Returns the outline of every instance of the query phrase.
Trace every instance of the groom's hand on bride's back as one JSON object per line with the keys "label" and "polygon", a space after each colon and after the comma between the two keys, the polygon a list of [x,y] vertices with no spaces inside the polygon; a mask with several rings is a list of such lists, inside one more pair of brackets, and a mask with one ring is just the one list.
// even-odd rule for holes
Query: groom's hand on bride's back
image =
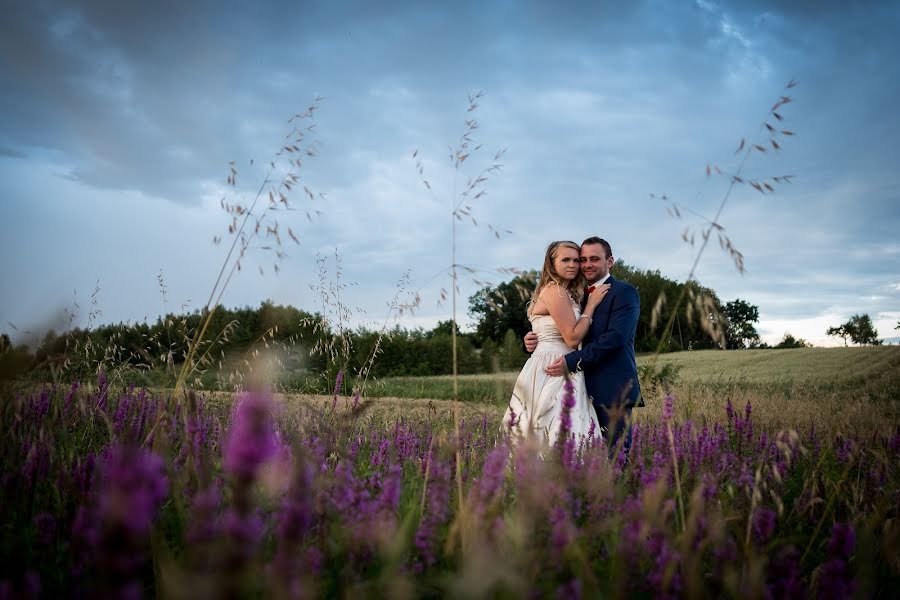
{"label": "groom's hand on bride's back", "polygon": [[533,353],[538,344],[538,337],[533,331],[529,331],[524,337],[524,342],[525,348],[528,353]]}

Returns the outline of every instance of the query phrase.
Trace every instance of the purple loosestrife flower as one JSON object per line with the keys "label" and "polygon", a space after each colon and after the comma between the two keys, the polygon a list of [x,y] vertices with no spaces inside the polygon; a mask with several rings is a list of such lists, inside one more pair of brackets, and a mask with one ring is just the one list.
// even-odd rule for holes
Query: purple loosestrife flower
{"label": "purple loosestrife flower", "polygon": [[571,411],[575,404],[575,397],[574,384],[570,376],[566,375],[564,384],[563,384],[562,407],[560,417],[560,425],[559,436],[555,443],[560,443],[567,439],[572,426]]}
{"label": "purple loosestrife flower", "polygon": [[662,415],[664,421],[671,421],[674,416],[674,403],[675,397],[671,394],[666,394],[664,400]]}
{"label": "purple loosestrife flower", "polygon": [[144,449],[118,445],[114,445],[107,450],[101,469],[98,510],[103,523],[119,525],[137,538],[148,534],[157,511],[168,490],[168,485],[163,460],[158,456]]}
{"label": "purple loosestrife flower", "polygon": [[483,516],[489,508],[497,499],[502,492],[502,488],[505,477],[505,471],[509,456],[509,448],[504,443],[494,448],[486,457],[482,474],[473,489],[474,499],[474,511],[478,514]]}
{"label": "purple loosestrife flower", "polygon": [[314,492],[313,488],[314,466],[303,460],[298,460],[295,469],[295,477],[282,505],[278,520],[278,535],[280,544],[293,544],[298,543],[312,526],[314,521]]}
{"label": "purple loosestrife flower", "polygon": [[752,523],[752,528],[755,539],[761,545],[766,544],[772,537],[776,528],[776,513],[772,509],[763,506],[756,509],[753,516]]}
{"label": "purple loosestrife flower", "polygon": [[50,467],[50,457],[46,441],[42,435],[33,445],[26,442],[24,448],[26,455],[26,459],[21,471],[26,486],[31,487],[44,479]]}
{"label": "purple loosestrife flower", "polygon": [[95,501],[80,507],[72,527],[72,538],[76,548],[73,575],[82,575],[89,564],[99,577],[97,582],[101,589],[93,591],[99,597],[124,597],[135,590],[147,557],[150,529],[168,488],[163,460],[146,449],[116,444],[106,449],[100,466]]}
{"label": "purple loosestrife flower", "polygon": [[423,514],[414,538],[415,557],[413,564],[413,572],[420,573],[437,562],[437,550],[440,546],[440,542],[437,538],[439,529],[447,520],[449,513],[451,469],[448,462],[440,459],[437,453],[432,451],[429,457],[429,475],[426,481],[427,493]]}
{"label": "purple loosestrife flower", "polygon": [[242,480],[251,481],[255,478],[263,465],[281,453],[283,449],[275,430],[272,416],[273,402],[269,391],[256,391],[239,394],[224,447],[224,467],[227,472]]}
{"label": "purple loosestrife flower", "polygon": [[402,467],[400,463],[392,463],[389,468],[384,481],[381,487],[381,493],[378,500],[378,508],[380,512],[392,515],[397,511],[400,499],[402,478]]}
{"label": "purple loosestrife flower", "polygon": [[766,570],[767,584],[767,590],[770,598],[804,598],[808,596],[807,591],[803,583],[800,562],[800,554],[794,546],[787,546],[779,549],[771,559]]}
{"label": "purple loosestrife flower", "polygon": [[113,420],[113,430],[116,436],[120,435],[124,429],[128,413],[130,412],[131,404],[129,396],[122,396],[118,401],[116,411]]}
{"label": "purple loosestrife flower", "polygon": [[258,514],[254,511],[243,513],[235,508],[228,508],[222,516],[222,531],[229,539],[232,551],[228,562],[235,566],[251,558],[255,553],[264,531],[264,523]]}
{"label": "purple loosestrife flower", "polygon": [[56,521],[50,513],[42,512],[33,517],[33,523],[35,531],[35,540],[42,546],[49,546],[53,543],[56,533]]}
{"label": "purple loosestrife flower", "polygon": [[215,539],[218,532],[216,517],[220,501],[221,493],[218,485],[212,485],[206,489],[201,490],[194,495],[191,507],[189,523],[185,534],[186,541],[192,546],[208,543]]}
{"label": "purple loosestrife flower", "polygon": [[827,546],[827,550],[830,557],[849,560],[854,551],[856,538],[854,529],[850,524],[838,522],[834,524],[830,538]]}
{"label": "purple loosestrife flower", "polygon": [[336,378],[333,395],[334,400],[333,403],[333,408],[336,404],[336,401],[342,390],[344,375],[343,369],[338,371]]}
{"label": "purple loosestrife flower", "polygon": [[509,409],[510,415],[507,423],[507,427],[511,429],[515,427],[517,420],[517,416],[513,408],[510,405]]}
{"label": "purple loosestrife flower", "polygon": [[574,527],[570,522],[567,512],[562,506],[558,506],[553,507],[550,513],[550,523],[552,524],[551,541],[554,559],[561,562],[565,550],[575,537]]}

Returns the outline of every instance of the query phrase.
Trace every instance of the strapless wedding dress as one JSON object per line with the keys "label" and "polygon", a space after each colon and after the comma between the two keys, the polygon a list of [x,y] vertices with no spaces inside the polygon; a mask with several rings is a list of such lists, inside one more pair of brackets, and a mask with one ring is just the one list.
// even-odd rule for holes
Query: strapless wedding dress
{"label": "strapless wedding dress", "polygon": [[[504,417],[502,428],[511,433],[515,439],[536,438],[552,445],[557,444],[562,423],[564,376],[552,377],[545,372],[545,368],[562,356],[572,351],[566,344],[552,317],[548,315],[532,315],[530,319],[533,331],[538,335],[538,346],[525,364],[517,379],[514,390]],[[570,431],[578,442],[591,433],[598,438],[601,434],[594,408],[585,388],[583,373],[578,372],[570,375],[574,385],[575,402],[570,412],[571,423]],[[576,319],[582,314],[577,304],[572,304]]]}

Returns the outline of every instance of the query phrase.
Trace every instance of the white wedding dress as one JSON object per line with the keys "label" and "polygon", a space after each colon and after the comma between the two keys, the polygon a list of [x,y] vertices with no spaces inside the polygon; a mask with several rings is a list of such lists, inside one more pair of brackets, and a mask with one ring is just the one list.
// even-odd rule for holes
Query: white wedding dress
{"label": "white wedding dress", "polygon": [[[528,318],[539,341],[535,351],[525,364],[517,379],[501,428],[517,439],[536,439],[553,445],[557,443],[562,422],[563,399],[565,378],[561,376],[551,377],[544,370],[554,361],[572,351],[566,344],[551,315],[533,315]],[[574,385],[575,403],[570,412],[571,422],[571,432],[579,443],[591,433],[598,438],[601,434],[595,410],[585,388],[583,373],[579,372],[570,375]],[[573,303],[576,320],[581,314],[579,306]]]}

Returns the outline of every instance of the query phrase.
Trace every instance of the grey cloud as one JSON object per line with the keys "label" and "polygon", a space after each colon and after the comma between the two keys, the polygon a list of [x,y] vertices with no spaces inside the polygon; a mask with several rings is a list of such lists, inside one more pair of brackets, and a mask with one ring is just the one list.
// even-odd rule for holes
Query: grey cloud
{"label": "grey cloud", "polygon": [[4,147],[0,147],[0,157],[17,158],[26,158],[27,156],[24,152],[11,148]]}

